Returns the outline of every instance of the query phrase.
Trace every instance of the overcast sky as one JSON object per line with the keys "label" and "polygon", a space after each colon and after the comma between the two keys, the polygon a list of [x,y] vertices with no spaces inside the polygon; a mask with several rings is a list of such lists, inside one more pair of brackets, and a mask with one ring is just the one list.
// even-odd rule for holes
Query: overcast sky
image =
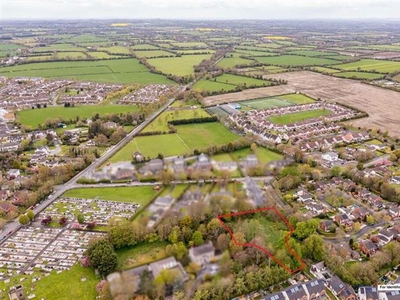
{"label": "overcast sky", "polygon": [[239,0],[126,0],[0,0],[0,16],[1,20],[14,19],[83,19],[96,18],[101,19],[114,18],[125,19],[150,18],[181,19],[303,19],[326,18],[400,18],[400,0]]}

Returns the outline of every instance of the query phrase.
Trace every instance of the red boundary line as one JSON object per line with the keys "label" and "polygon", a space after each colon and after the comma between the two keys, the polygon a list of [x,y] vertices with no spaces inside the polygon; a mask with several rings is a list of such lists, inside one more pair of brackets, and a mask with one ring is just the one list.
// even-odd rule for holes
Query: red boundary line
{"label": "red boundary line", "polygon": [[[246,211],[221,215],[217,217],[224,229],[229,232],[235,244],[238,246],[254,247],[260,250],[266,254],[287,271],[292,274],[299,271],[303,270],[306,266],[304,262],[297,254],[289,245],[289,239],[291,235],[294,231],[294,229],[280,211],[276,207],[272,206],[273,207],[268,207]],[[301,266],[294,270],[292,270],[286,266],[286,265],[276,258],[268,251],[263,247],[256,244],[250,243],[241,244],[237,242],[231,229],[226,225],[222,219],[228,217],[232,217],[261,212],[271,210],[277,213],[278,215],[290,229],[289,233],[285,236],[285,242],[287,250],[300,262]]]}

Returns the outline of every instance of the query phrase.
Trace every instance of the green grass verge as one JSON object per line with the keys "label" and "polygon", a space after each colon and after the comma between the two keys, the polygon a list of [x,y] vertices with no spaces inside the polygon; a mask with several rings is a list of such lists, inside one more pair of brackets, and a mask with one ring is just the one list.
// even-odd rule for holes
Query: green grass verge
{"label": "green grass verge", "polygon": [[289,94],[287,95],[277,96],[276,98],[285,100],[295,104],[301,104],[314,103],[315,101],[315,100],[305,95],[301,94]]}

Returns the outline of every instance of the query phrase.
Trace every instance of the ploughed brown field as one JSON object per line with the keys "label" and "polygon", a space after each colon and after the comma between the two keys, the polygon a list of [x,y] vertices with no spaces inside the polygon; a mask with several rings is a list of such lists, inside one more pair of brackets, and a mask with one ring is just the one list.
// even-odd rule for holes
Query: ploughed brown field
{"label": "ploughed brown field", "polygon": [[204,101],[207,106],[230,102],[240,101],[260,97],[271,96],[299,91],[308,95],[316,99],[329,100],[350,105],[368,113],[370,117],[349,121],[355,126],[359,126],[369,128],[375,128],[389,131],[390,135],[400,137],[399,114],[400,116],[400,93],[362,83],[354,80],[338,78],[307,71],[301,71],[299,72],[282,73],[267,76],[279,79],[283,79],[288,81],[287,85],[263,88],[252,90],[246,90],[242,92],[209,97],[205,98]]}

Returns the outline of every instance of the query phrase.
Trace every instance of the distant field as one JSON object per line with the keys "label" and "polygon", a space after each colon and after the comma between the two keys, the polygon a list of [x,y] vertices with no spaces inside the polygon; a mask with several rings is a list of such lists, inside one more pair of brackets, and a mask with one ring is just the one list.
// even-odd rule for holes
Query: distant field
{"label": "distant field", "polygon": [[331,114],[331,111],[330,111],[326,109],[320,109],[318,110],[314,110],[301,112],[293,113],[282,115],[278,115],[269,117],[269,120],[273,123],[281,125],[291,124],[296,122],[303,121],[308,119],[317,118],[321,116],[323,116]]}
{"label": "distant field", "polygon": [[296,67],[300,66],[323,65],[337,64],[339,62],[338,61],[322,58],[307,57],[303,56],[289,55],[280,55],[282,56],[261,57],[257,57],[257,60],[262,63],[267,64]]}
{"label": "distant field", "polygon": [[86,59],[87,57],[84,52],[57,52],[56,57],[59,59]]}
{"label": "distant field", "polygon": [[144,65],[140,64],[138,59],[124,59],[97,61],[58,62],[50,62],[19,65],[0,68],[0,76],[16,77],[23,76],[28,76],[50,78],[71,78],[76,80],[130,84],[135,82],[144,84],[153,83],[162,83],[167,84],[172,82],[164,76],[157,74],[150,73]]}
{"label": "distant field", "polygon": [[323,67],[313,67],[312,71],[313,70],[315,69],[316,71],[330,74],[337,73],[341,71],[339,70]]}
{"label": "distant field", "polygon": [[173,53],[162,50],[150,50],[148,51],[137,51],[133,52],[135,53],[137,57],[147,57],[145,58],[154,57],[171,56],[177,56]]}
{"label": "distant field", "polygon": [[258,48],[258,51],[251,50],[247,50],[237,49],[236,52],[237,54],[242,55],[257,57],[260,56],[260,57],[265,56],[275,56],[278,54],[275,52],[269,52],[269,51],[265,49]]}
{"label": "distant field", "polygon": [[18,111],[17,116],[18,121],[22,124],[33,128],[37,128],[39,124],[41,125],[45,123],[46,120],[50,118],[53,119],[57,118],[64,119],[75,119],[78,115],[82,119],[89,118],[93,116],[94,114],[99,113],[100,115],[104,115],[108,113],[120,113],[137,111],[139,109],[135,106],[129,105],[85,105],[83,106],[79,106],[66,108],[62,106],[57,106],[38,109],[30,109],[26,110]]}
{"label": "distant field", "polygon": [[321,56],[327,56],[334,55],[338,55],[338,53],[334,52],[315,51],[302,50],[298,51],[291,51],[290,54],[303,55],[310,57]]}
{"label": "distant field", "polygon": [[305,95],[301,94],[286,94],[288,95],[277,96],[276,98],[285,100],[295,104],[304,104],[311,103],[315,102],[315,100]]}
{"label": "distant field", "polygon": [[95,51],[90,51],[92,52],[87,52],[88,55],[96,59],[109,59],[121,57],[117,55],[109,55],[108,53]]}
{"label": "distant field", "polygon": [[[48,55],[38,55],[27,57],[26,58],[27,61],[34,61],[49,60],[53,58],[54,57],[50,54]],[[0,70],[1,72],[1,68]]]}
{"label": "distant field", "polygon": [[356,62],[355,62],[344,64],[336,65],[335,67],[348,71],[356,71],[360,70],[367,71],[372,71],[374,70],[378,72],[385,73],[392,73],[400,70],[400,62],[388,61],[384,60],[364,59],[361,60]]}
{"label": "distant field", "polygon": [[232,68],[238,65],[246,65],[250,64],[255,61],[249,59],[245,59],[240,57],[237,54],[232,57],[227,57],[221,60],[217,65],[223,68]]}
{"label": "distant field", "polygon": [[74,189],[70,190],[63,194],[63,197],[72,197],[90,199],[98,198],[100,200],[107,200],[120,202],[124,202],[137,203],[141,205],[145,205],[155,196],[156,192],[152,188],[152,186],[139,186],[135,187],[112,187],[90,188],[84,188]]}
{"label": "distant field", "polygon": [[196,82],[191,89],[195,90],[212,92],[229,91],[233,91],[236,89],[236,85],[228,84],[210,80],[205,79],[201,79],[201,80]]}
{"label": "distant field", "polygon": [[130,50],[128,48],[121,46],[112,46],[110,47],[105,47],[99,48],[99,51],[104,51],[108,52],[112,54],[130,54]]}
{"label": "distant field", "polygon": [[160,58],[148,59],[147,61],[157,69],[165,74],[170,74],[178,76],[185,76],[194,73],[194,66],[199,64],[202,60],[211,58],[211,53],[206,55],[187,55],[179,57],[165,58]]}
{"label": "distant field", "polygon": [[155,46],[148,44],[137,44],[131,47],[133,48],[131,49],[136,50],[158,50],[159,48]]}
{"label": "distant field", "polygon": [[171,43],[174,47],[183,48],[206,48],[208,47],[207,44],[206,44],[202,42],[175,42]]}
{"label": "distant field", "polygon": [[18,45],[12,44],[0,44],[0,57],[3,57],[7,55],[7,54],[12,55],[14,55],[15,54],[17,49],[21,48],[25,48]]}
{"label": "distant field", "polygon": [[72,44],[68,44],[66,43],[64,44],[52,44],[48,46],[42,47],[38,47],[34,48],[34,52],[38,53],[39,52],[48,52],[61,51],[59,52],[68,51],[86,51],[86,48],[82,47],[79,47]]}
{"label": "distant field", "polygon": [[72,37],[68,39],[69,42],[73,42],[78,43],[82,42],[86,43],[93,42],[109,42],[111,41],[107,38],[94,35],[90,34],[80,34],[82,35],[77,35]]}
{"label": "distant field", "polygon": [[200,49],[198,50],[177,50],[176,52],[183,55],[199,54],[204,53],[215,53],[215,50],[207,49]]}
{"label": "distant field", "polygon": [[380,79],[384,77],[386,75],[382,74],[371,73],[361,72],[343,72],[339,73],[336,73],[332,75],[343,78],[358,79],[362,79],[371,80]]}

